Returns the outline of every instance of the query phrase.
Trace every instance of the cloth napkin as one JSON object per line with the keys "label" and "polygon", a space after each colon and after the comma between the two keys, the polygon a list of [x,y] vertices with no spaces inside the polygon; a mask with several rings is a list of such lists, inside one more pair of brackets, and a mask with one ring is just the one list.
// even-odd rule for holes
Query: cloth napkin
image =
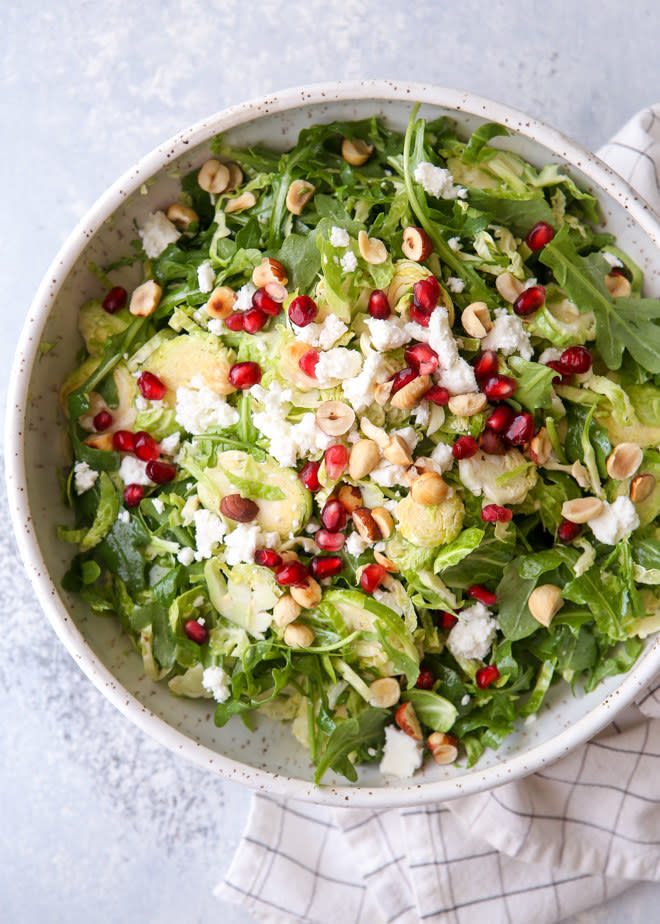
{"label": "cloth napkin", "polygon": [[[660,679],[596,738],[542,771],[490,791],[440,804],[381,810],[338,809],[255,794],[247,826],[225,880],[216,888],[216,896],[240,905],[265,924],[328,924],[338,920],[347,924],[465,924],[476,919],[505,924],[551,924],[611,898],[639,880],[660,880]],[[598,153],[634,187],[660,215],[660,104],[636,114]]]}

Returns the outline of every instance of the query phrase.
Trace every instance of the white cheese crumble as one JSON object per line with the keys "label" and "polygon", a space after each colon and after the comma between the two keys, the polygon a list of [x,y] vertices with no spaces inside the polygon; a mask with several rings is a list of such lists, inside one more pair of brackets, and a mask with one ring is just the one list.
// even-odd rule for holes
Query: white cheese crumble
{"label": "white cheese crumble", "polygon": [[452,452],[452,446],[444,443],[438,443],[432,452],[430,457],[441,469],[441,474],[453,467],[454,459]]}
{"label": "white cheese crumble", "polygon": [[233,307],[235,312],[248,310],[252,305],[252,298],[257,289],[251,282],[245,284],[240,288],[236,292],[237,297]]}
{"label": "white cheese crumble", "polygon": [[459,294],[463,291],[465,287],[465,283],[463,279],[459,277],[452,277],[454,276],[448,278],[446,283],[448,288],[450,292],[454,293]]}
{"label": "white cheese crumble", "polygon": [[147,216],[139,233],[145,253],[150,259],[155,259],[172,243],[177,241],[181,233],[167,217],[163,211],[156,211]]}
{"label": "white cheese crumble", "polygon": [[335,226],[331,228],[329,239],[330,244],[334,247],[348,247],[350,243],[350,237],[348,233],[345,229]]}
{"label": "white cheese crumble", "polygon": [[411,777],[422,764],[423,754],[422,746],[409,735],[393,726],[386,726],[385,731],[386,740],[379,769],[383,775],[390,776],[402,779]]}
{"label": "white cheese crumble", "polygon": [[602,255],[610,266],[610,267],[615,268],[622,268],[624,264],[623,264],[621,260],[613,254],[607,251],[603,251]]}
{"label": "white cheese crumble", "polygon": [[354,530],[348,537],[345,544],[346,551],[353,557],[357,557],[363,553],[370,545],[369,541],[365,540]]}
{"label": "white cheese crumble", "polygon": [[383,382],[389,377],[390,373],[389,367],[380,353],[374,351],[368,354],[366,358],[360,374],[353,378],[344,381],[342,387],[345,398],[349,401],[355,411],[359,413],[374,402],[374,388],[375,384]]}
{"label": "white cheese crumble", "polygon": [[128,510],[120,510],[117,515],[117,519],[122,522],[126,524],[130,522],[130,514]]}
{"label": "white cheese crumble", "polygon": [[636,529],[640,523],[639,517],[633,503],[628,497],[620,496],[612,503],[604,502],[603,511],[597,516],[587,522],[597,540],[607,545],[615,545]]}
{"label": "white cheese crumble", "polygon": [[208,293],[213,290],[215,279],[215,272],[212,267],[210,262],[206,261],[199,266],[197,271],[198,285],[201,292]]}
{"label": "white cheese crumble", "polygon": [[269,452],[282,466],[293,467],[298,457],[311,456],[323,451],[335,442],[334,438],[327,435],[317,426],[314,413],[306,413],[297,424],[291,424],[286,419],[286,414],[272,407],[253,414],[253,423],[269,441]]}
{"label": "white cheese crumble", "polygon": [[552,361],[558,361],[562,355],[562,351],[554,347],[548,347],[540,354],[537,360],[538,363],[545,364]]}
{"label": "white cheese crumble", "polygon": [[225,670],[221,667],[216,665],[206,668],[202,675],[202,685],[205,690],[213,694],[214,699],[218,702],[223,703],[230,697],[231,693],[229,683],[229,676]]}
{"label": "white cheese crumble", "polygon": [[342,257],[340,261],[341,268],[346,273],[354,272],[357,267],[357,258],[352,251],[347,251]]}
{"label": "white cheese crumble", "polygon": [[454,625],[447,638],[447,645],[452,654],[458,659],[466,659],[483,660],[488,652],[491,646],[496,633],[497,622],[488,609],[481,603],[477,603],[467,609],[462,610],[459,616],[459,622]]}
{"label": "white cheese crumble", "polygon": [[199,376],[195,376],[190,383],[190,387],[180,386],[176,392],[176,420],[186,431],[192,434],[202,433],[212,427],[225,428],[233,425],[239,421],[238,411],[228,404],[223,396],[218,395],[207,386]]}
{"label": "white cheese crumble", "polygon": [[122,459],[118,473],[125,485],[136,484],[148,486],[154,484],[146,473],[146,462],[128,455]]}
{"label": "white cheese crumble", "polygon": [[253,563],[255,552],[259,544],[260,535],[259,526],[252,524],[240,523],[224,538],[226,559],[227,564],[232,566],[241,563]]}
{"label": "white cheese crumble", "polygon": [[160,445],[161,450],[163,454],[171,455],[175,453],[180,443],[180,434],[177,430],[177,432],[166,437],[161,440]]}
{"label": "white cheese crumble", "polygon": [[528,361],[532,358],[533,352],[529,336],[519,316],[509,314],[506,309],[498,308],[495,312],[495,318],[493,326],[481,343],[482,349],[488,349],[501,352],[506,356],[513,354],[518,354]]}
{"label": "white cheese crumble", "polygon": [[455,252],[459,251],[461,246],[460,237],[456,236],[451,238],[447,241],[449,248]]}
{"label": "white cheese crumble", "polygon": [[154,508],[158,514],[162,514],[164,509],[164,504],[162,500],[158,498],[152,498],[152,504]]}
{"label": "white cheese crumble", "polygon": [[214,513],[204,508],[196,510],[193,515],[193,521],[195,528],[196,551],[194,556],[197,561],[210,558],[213,554],[214,548],[225,537],[226,529],[224,521]]}
{"label": "white cheese crumble", "polygon": [[329,313],[322,323],[317,323],[313,322],[305,327],[298,327],[294,325],[296,339],[304,341],[314,347],[318,347],[323,350],[329,349],[347,332],[348,328],[334,313]]}
{"label": "white cheese crumble", "polygon": [[318,383],[320,387],[325,387],[336,382],[354,378],[360,373],[362,366],[362,355],[359,351],[341,347],[330,349],[320,354],[315,370]]}
{"label": "white cheese crumble", "polygon": [[438,356],[439,363],[436,375],[439,384],[447,388],[450,393],[454,395],[476,392],[478,390],[476,380],[472,366],[460,355],[458,345],[450,327],[447,309],[443,306],[438,306],[431,315],[427,328],[414,322],[410,325],[414,338],[419,341],[428,343]]}
{"label": "white cheese crumble", "polygon": [[[525,458],[519,450],[514,448],[501,455],[492,455],[479,451],[472,458],[459,460],[459,477],[466,488],[478,497],[482,495],[490,502],[501,505],[512,505],[522,503],[530,490],[536,482],[537,476],[534,468],[527,465]],[[501,481],[501,476],[508,475],[517,469],[521,471]]]}
{"label": "white cheese crumble", "polygon": [[428,194],[438,198],[448,199],[465,198],[468,191],[463,187],[455,185],[452,174],[448,169],[439,167],[427,162],[422,162],[416,168],[414,174],[415,181],[421,185]]}
{"label": "white cheese crumble", "polygon": [[412,324],[399,317],[394,317],[387,319],[370,318],[365,319],[369,331],[371,342],[374,348],[381,352],[396,349],[406,344],[411,340],[413,335]]}
{"label": "white cheese crumble", "polygon": [[182,547],[177,554],[177,560],[185,566],[189,566],[195,559],[195,554],[193,549],[189,547]]}
{"label": "white cheese crumble", "polygon": [[385,459],[381,459],[376,467],[369,473],[369,477],[377,484],[382,487],[392,487],[406,485],[406,475],[407,467],[395,464]]}
{"label": "white cheese crumble", "polygon": [[85,461],[77,461],[74,466],[74,486],[77,494],[80,495],[93,487],[100,473],[95,470]]}

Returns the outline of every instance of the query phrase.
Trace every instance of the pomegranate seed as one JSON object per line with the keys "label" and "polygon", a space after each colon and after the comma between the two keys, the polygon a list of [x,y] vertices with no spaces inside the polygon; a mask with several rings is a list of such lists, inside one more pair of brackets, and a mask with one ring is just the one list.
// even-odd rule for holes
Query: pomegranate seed
{"label": "pomegranate seed", "polygon": [[258,308],[252,307],[243,312],[243,328],[247,334],[254,334],[262,330],[268,321],[269,315]]}
{"label": "pomegranate seed", "polygon": [[589,371],[593,363],[593,357],[589,350],[582,346],[572,346],[563,351],[558,362],[559,368],[566,373],[583,374]]}
{"label": "pomegranate seed", "polygon": [[529,248],[534,252],[538,251],[544,247],[553,239],[555,232],[554,228],[546,222],[540,221],[529,231],[526,237],[526,242]]}
{"label": "pomegranate seed", "polygon": [[492,455],[504,455],[508,450],[508,446],[502,434],[491,429],[486,429],[479,435],[479,447],[486,453]]}
{"label": "pomegranate seed", "polygon": [[328,477],[334,480],[338,479],[343,473],[348,465],[349,455],[347,448],[340,444],[329,447],[325,452],[324,461]]}
{"label": "pomegranate seed", "polygon": [[331,532],[341,531],[347,525],[348,515],[344,506],[339,500],[331,499],[326,502],[319,517],[324,528]]}
{"label": "pomegranate seed", "polygon": [[126,452],[134,452],[134,435],[131,431],[123,430],[117,430],[113,435],[113,446],[115,450]]}
{"label": "pomegranate seed", "polygon": [[512,377],[501,374],[497,374],[486,381],[482,388],[484,392],[490,400],[501,400],[512,396],[516,389],[517,385],[516,381]]}
{"label": "pomegranate seed", "polygon": [[244,330],[244,317],[243,312],[234,312],[224,319],[224,323],[227,328],[233,332],[242,331]]}
{"label": "pomegranate seed", "polygon": [[117,286],[110,289],[103,300],[102,305],[103,309],[108,313],[113,314],[119,311],[127,304],[128,294],[126,290],[123,287]]}
{"label": "pomegranate seed", "polygon": [[264,288],[260,288],[253,294],[251,302],[253,307],[270,316],[275,316],[279,314],[282,309],[281,304],[271,297]]}
{"label": "pomegranate seed", "polygon": [[391,311],[386,294],[381,290],[374,290],[370,296],[368,304],[368,312],[373,318],[380,319],[386,319],[390,317]]}
{"label": "pomegranate seed", "polygon": [[479,382],[488,380],[497,374],[499,366],[499,360],[496,353],[491,350],[486,350],[478,355],[475,360],[474,367],[475,376]]}
{"label": "pomegranate seed", "polygon": [[572,541],[581,533],[581,525],[568,520],[563,519],[560,524],[557,531],[558,538],[562,541],[567,543]]}
{"label": "pomegranate seed", "polygon": [[442,386],[434,385],[425,393],[424,398],[437,405],[443,406],[447,406],[450,396],[449,391]]}
{"label": "pomegranate seed", "polygon": [[522,412],[516,415],[504,434],[505,438],[510,444],[517,445],[521,445],[528,442],[534,434],[534,419],[530,412]]}
{"label": "pomegranate seed", "polygon": [[262,548],[256,550],[254,554],[254,560],[256,564],[269,568],[278,568],[282,563],[282,558],[275,550],[268,548]]}
{"label": "pomegranate seed", "polygon": [[524,290],[520,294],[513,303],[513,309],[514,313],[521,317],[527,317],[539,310],[544,303],[546,292],[544,286],[536,285]]}
{"label": "pomegranate seed", "polygon": [[229,371],[228,378],[230,383],[238,389],[243,390],[247,389],[257,384],[261,381],[262,371],[258,363],[247,361],[234,363]]}
{"label": "pomegranate seed", "polygon": [[410,308],[410,317],[412,321],[417,323],[425,328],[429,326],[430,317],[432,312],[413,303]]}
{"label": "pomegranate seed", "polygon": [[392,384],[391,395],[393,395],[418,377],[418,373],[417,370],[406,367],[394,375],[391,380]]}
{"label": "pomegranate seed", "polygon": [[165,384],[155,375],[147,371],[141,373],[137,381],[138,387],[143,397],[149,400],[161,400],[165,395],[167,388]]}
{"label": "pomegranate seed", "polygon": [[127,507],[137,507],[144,497],[145,491],[143,486],[138,484],[133,483],[126,486],[123,493],[124,501]]}
{"label": "pomegranate seed", "polygon": [[309,461],[304,464],[299,474],[299,478],[308,490],[315,492],[319,490],[321,486],[318,477],[318,473],[320,466],[320,462],[314,461]]}
{"label": "pomegranate seed", "polygon": [[435,371],[438,365],[438,355],[428,344],[422,343],[417,343],[406,348],[404,354],[404,359],[409,366],[417,371],[419,375],[428,375]]}
{"label": "pomegranate seed", "polygon": [[316,303],[309,296],[301,295],[293,299],[288,309],[288,315],[292,323],[299,327],[305,327],[314,321],[318,311]]}
{"label": "pomegranate seed", "polygon": [[275,573],[276,581],[281,585],[288,586],[304,584],[309,577],[309,570],[299,561],[294,560],[285,563],[278,567]]}
{"label": "pomegranate seed", "polygon": [[207,628],[196,620],[190,619],[184,623],[183,629],[186,636],[191,640],[200,646],[206,643],[209,637],[209,633]]}
{"label": "pomegranate seed", "polygon": [[415,283],[413,287],[413,297],[414,305],[419,308],[429,316],[437,306],[440,293],[440,287],[436,278],[431,275]]}
{"label": "pomegranate seed", "polygon": [[144,461],[150,461],[156,459],[160,456],[160,447],[153,437],[147,431],[138,431],[134,436],[134,451],[138,458]]}
{"label": "pomegranate seed", "polygon": [[497,597],[495,593],[488,590],[482,585],[472,585],[467,590],[467,595],[487,606],[493,606],[497,601]]}
{"label": "pomegranate seed", "polygon": [[446,611],[440,610],[436,614],[438,625],[441,629],[449,630],[458,623],[458,618],[454,615]]}
{"label": "pomegranate seed", "polygon": [[100,411],[93,419],[93,423],[95,430],[100,431],[106,430],[111,426],[113,419],[111,414],[107,411]]}
{"label": "pomegranate seed", "polygon": [[566,371],[565,369],[558,360],[549,360],[544,364],[560,374],[552,379],[552,385],[562,384],[563,385],[570,384],[571,380],[571,373]]}
{"label": "pomegranate seed", "polygon": [[376,563],[370,563],[363,570],[360,577],[360,584],[362,588],[366,593],[373,594],[381,584],[387,572],[383,566]]}
{"label": "pomegranate seed", "polygon": [[500,673],[496,665],[490,665],[477,669],[475,677],[477,685],[480,689],[486,689],[495,681],[499,678]]}
{"label": "pomegranate seed", "polygon": [[433,672],[427,668],[421,668],[416,682],[415,687],[419,689],[428,690],[432,689],[435,679]]}
{"label": "pomegranate seed", "polygon": [[488,504],[482,508],[481,515],[483,522],[507,522],[511,521],[513,515],[511,510],[505,507],[500,506],[496,504]]}
{"label": "pomegranate seed", "polygon": [[320,357],[318,351],[314,349],[310,349],[302,355],[299,361],[299,368],[308,376],[312,378],[316,378],[316,366],[318,363]]}
{"label": "pomegranate seed", "polygon": [[500,405],[493,410],[486,421],[486,427],[498,433],[502,432],[508,428],[515,415],[513,409],[506,405]]}
{"label": "pomegranate seed", "polygon": [[149,478],[157,484],[163,484],[171,482],[175,477],[177,472],[177,468],[175,464],[157,460],[152,460],[147,462],[146,467],[146,473]]}
{"label": "pomegranate seed", "polygon": [[316,556],[311,559],[309,563],[309,568],[312,574],[315,578],[320,579],[337,575],[343,570],[344,565],[344,561],[339,555],[331,555],[329,556]]}
{"label": "pomegranate seed", "polygon": [[471,436],[467,435],[459,436],[452,447],[452,456],[456,459],[468,459],[472,457],[478,452],[479,448],[477,441]]}
{"label": "pomegranate seed", "polygon": [[314,536],[314,541],[319,548],[325,551],[331,551],[335,552],[340,550],[344,546],[345,540],[345,535],[340,532],[333,532],[323,529],[319,529]]}

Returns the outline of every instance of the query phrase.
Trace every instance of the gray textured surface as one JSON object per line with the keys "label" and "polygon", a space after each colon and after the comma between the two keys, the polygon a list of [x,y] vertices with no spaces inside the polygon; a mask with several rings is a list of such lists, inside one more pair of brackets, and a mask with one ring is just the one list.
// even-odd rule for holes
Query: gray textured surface
{"label": "gray textured surface", "polygon": [[[3,405],[15,342],[34,289],[68,232],[106,186],[138,158],[175,131],[227,105],[285,86],[338,78],[383,77],[426,81],[473,90],[528,111],[595,148],[635,111],[660,97],[660,61],[657,56],[658,7],[650,2],[606,0],[527,0],[405,5],[388,0],[288,3],[283,0],[187,0],[86,2],[61,0],[47,8],[33,0],[4,0],[0,46],[1,201],[4,228],[0,266],[1,317],[0,390]],[[3,919],[17,924],[140,921],[245,923],[253,919],[213,898],[211,889],[229,863],[246,817],[250,794],[202,773],[145,738],[103,699],[56,640],[19,568],[3,506],[0,533],[0,600],[4,654],[0,662],[0,809],[0,897]],[[581,916],[581,923],[654,920],[660,888],[643,884],[608,906]]]}

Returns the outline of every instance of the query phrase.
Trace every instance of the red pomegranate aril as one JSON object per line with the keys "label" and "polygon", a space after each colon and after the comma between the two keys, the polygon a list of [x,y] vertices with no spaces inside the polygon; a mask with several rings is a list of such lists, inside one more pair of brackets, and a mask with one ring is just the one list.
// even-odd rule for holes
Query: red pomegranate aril
{"label": "red pomegranate aril", "polygon": [[500,677],[500,673],[496,665],[488,665],[477,670],[475,677],[477,686],[481,689],[485,689],[487,688]]}
{"label": "red pomegranate aril", "polygon": [[308,376],[312,378],[316,378],[316,366],[319,360],[319,352],[315,349],[310,349],[302,355],[299,361],[299,368]]}
{"label": "red pomegranate aril", "polygon": [[500,405],[493,410],[486,421],[486,427],[498,433],[505,431],[513,420],[515,414],[512,408],[507,405]]}
{"label": "red pomegranate aril", "polygon": [[422,343],[418,343],[407,347],[404,352],[404,359],[411,368],[416,369],[419,375],[428,375],[434,372],[438,365],[438,355],[428,344]]}
{"label": "red pomegranate aril", "polygon": [[413,304],[430,315],[437,306],[440,293],[440,286],[437,279],[431,275],[415,283],[413,287]]}
{"label": "red pomegranate aril", "polygon": [[487,428],[479,435],[479,448],[489,455],[503,455],[508,451],[509,447],[503,435],[497,431]]}
{"label": "red pomegranate aril", "polygon": [[255,334],[264,328],[268,321],[269,315],[258,308],[252,307],[243,312],[243,328],[246,333]]}
{"label": "red pomegranate aril", "polygon": [[138,431],[134,436],[134,451],[137,457],[143,461],[147,462],[153,460],[158,459],[160,455],[160,447],[154,438],[147,431]]}
{"label": "red pomegranate aril", "polygon": [[452,456],[458,460],[471,458],[478,452],[479,446],[475,438],[468,435],[464,435],[457,438],[452,447]]}
{"label": "red pomegranate aril", "polygon": [[121,310],[127,304],[128,296],[127,290],[119,286],[117,286],[110,289],[104,298],[102,304],[103,309],[108,313],[113,314]]}
{"label": "red pomegranate aril", "polygon": [[446,611],[440,610],[436,613],[437,622],[439,627],[445,630],[449,630],[458,623],[458,617]]}
{"label": "red pomegranate aril", "polygon": [[381,290],[374,290],[370,296],[367,309],[371,317],[378,319],[386,319],[390,317],[391,311],[386,294]]}
{"label": "red pomegranate aril", "polygon": [[313,577],[317,579],[321,579],[334,576],[340,573],[343,569],[344,565],[344,561],[341,556],[333,555],[328,556],[316,556],[311,559],[309,563],[309,569]]}
{"label": "red pomegranate aril", "polygon": [[564,518],[559,525],[557,532],[558,538],[563,542],[571,542],[581,533],[581,525],[565,519]]}
{"label": "red pomegranate aril", "polygon": [[590,351],[584,347],[579,345],[567,348],[562,353],[558,361],[559,368],[568,374],[583,374],[589,371],[593,363],[593,357]]}
{"label": "red pomegranate aril", "polygon": [[234,363],[229,370],[228,380],[236,389],[245,390],[257,384],[261,381],[262,371],[258,363],[247,361]]}
{"label": "red pomegranate aril", "polygon": [[255,551],[254,556],[254,560],[256,564],[269,568],[278,568],[282,563],[282,558],[274,549],[266,548],[260,548]]}
{"label": "red pomegranate aril", "polygon": [[167,388],[165,384],[155,375],[150,372],[146,371],[141,373],[137,381],[138,387],[143,397],[149,400],[161,400],[165,395]]}
{"label": "red pomegranate aril", "polygon": [[523,290],[513,303],[513,310],[515,314],[521,317],[526,317],[531,315],[538,311],[544,303],[546,292],[543,286],[537,285]]}
{"label": "red pomegranate aril", "polygon": [[418,371],[407,367],[394,375],[391,380],[392,384],[391,394],[392,396],[419,376]]}
{"label": "red pomegranate aril", "polygon": [[467,595],[486,606],[493,606],[497,601],[497,595],[493,592],[488,590],[482,585],[475,584],[469,587],[467,590]]}
{"label": "red pomegranate aril", "polygon": [[279,314],[283,307],[266,292],[265,288],[259,288],[254,293],[251,301],[253,307],[270,316],[275,316]]}
{"label": "red pomegranate aril", "polygon": [[331,532],[341,531],[347,525],[348,515],[344,506],[338,499],[332,499],[327,501],[322,510],[320,516],[321,523],[325,529]]}
{"label": "red pomegranate aril", "polygon": [[372,594],[378,589],[387,573],[384,567],[376,563],[371,563],[364,568],[360,577],[360,584],[363,590],[367,593]]}
{"label": "red pomegranate aril", "polygon": [[96,431],[103,431],[108,429],[112,425],[113,419],[111,414],[107,411],[101,411],[93,417],[93,424]]}
{"label": "red pomegranate aril", "polygon": [[501,400],[511,397],[515,392],[517,385],[516,380],[509,376],[501,374],[497,374],[487,380],[482,387],[483,391],[489,399],[494,401]]}
{"label": "red pomegranate aril", "polygon": [[570,384],[571,380],[571,373],[566,371],[559,361],[560,360],[549,360],[544,364],[560,374],[552,379],[552,384],[555,385],[561,384],[562,385]]}
{"label": "red pomegranate aril", "polygon": [[319,529],[314,535],[314,540],[319,549],[326,551],[338,552],[345,545],[345,535],[341,532],[334,532],[323,529]]}
{"label": "red pomegranate aril", "polygon": [[337,444],[330,447],[325,451],[324,460],[326,471],[330,479],[337,480],[344,472],[348,464],[349,456],[347,448],[341,444]]}
{"label": "red pomegranate aril", "polygon": [[304,584],[310,576],[307,567],[299,561],[294,560],[285,563],[278,567],[275,573],[276,581],[283,586],[290,586]]}
{"label": "red pomegranate aril", "polygon": [[430,319],[433,309],[430,311],[415,304],[410,305],[410,317],[412,321],[417,323],[421,326],[425,328],[429,326]]}
{"label": "red pomegranate aril", "polygon": [[133,483],[126,486],[123,493],[124,502],[128,508],[137,507],[144,497],[145,493],[144,486]]}
{"label": "red pomegranate aril", "polygon": [[243,312],[234,312],[224,319],[224,323],[227,328],[233,332],[244,331],[244,316]]}
{"label": "red pomegranate aril", "polygon": [[185,635],[192,641],[201,646],[207,642],[209,637],[209,633],[207,628],[196,620],[190,619],[185,622],[183,628]]}
{"label": "red pomegranate aril", "polygon": [[134,436],[133,432],[126,430],[117,430],[113,435],[113,446],[115,450],[126,452],[134,452]]}
{"label": "red pomegranate aril", "polygon": [[421,668],[415,685],[416,688],[424,690],[431,690],[435,681],[435,677],[432,671],[427,668]]}
{"label": "red pomegranate aril", "polygon": [[511,521],[513,514],[511,510],[505,507],[495,504],[488,504],[482,508],[481,515],[483,522],[507,522]]}
{"label": "red pomegranate aril", "polygon": [[146,473],[149,478],[157,484],[163,484],[171,482],[175,477],[177,472],[177,468],[175,464],[157,460],[147,461],[146,468]]}
{"label": "red pomegranate aril", "polygon": [[540,221],[529,231],[526,237],[526,242],[531,251],[535,252],[546,246],[553,238],[555,234],[554,228],[546,222]]}
{"label": "red pomegranate aril", "polygon": [[288,309],[288,315],[292,323],[299,327],[304,327],[313,322],[316,317],[318,311],[316,303],[309,296],[301,295],[293,299]]}
{"label": "red pomegranate aril", "polygon": [[314,461],[308,461],[303,466],[299,473],[299,477],[302,482],[309,491],[314,492],[318,491],[321,486],[318,478],[318,474],[320,466],[320,462]]}
{"label": "red pomegranate aril", "polygon": [[527,412],[522,412],[516,415],[504,434],[505,439],[512,445],[521,445],[529,442],[534,434],[534,419],[531,413]]}
{"label": "red pomegranate aril", "polygon": [[442,406],[446,406],[448,404],[450,397],[450,393],[445,387],[438,385],[434,385],[424,394],[424,398],[430,401],[434,404]]}
{"label": "red pomegranate aril", "polygon": [[475,376],[479,382],[485,381],[497,374],[499,366],[499,360],[497,354],[492,350],[486,350],[477,356],[474,363],[474,370]]}

